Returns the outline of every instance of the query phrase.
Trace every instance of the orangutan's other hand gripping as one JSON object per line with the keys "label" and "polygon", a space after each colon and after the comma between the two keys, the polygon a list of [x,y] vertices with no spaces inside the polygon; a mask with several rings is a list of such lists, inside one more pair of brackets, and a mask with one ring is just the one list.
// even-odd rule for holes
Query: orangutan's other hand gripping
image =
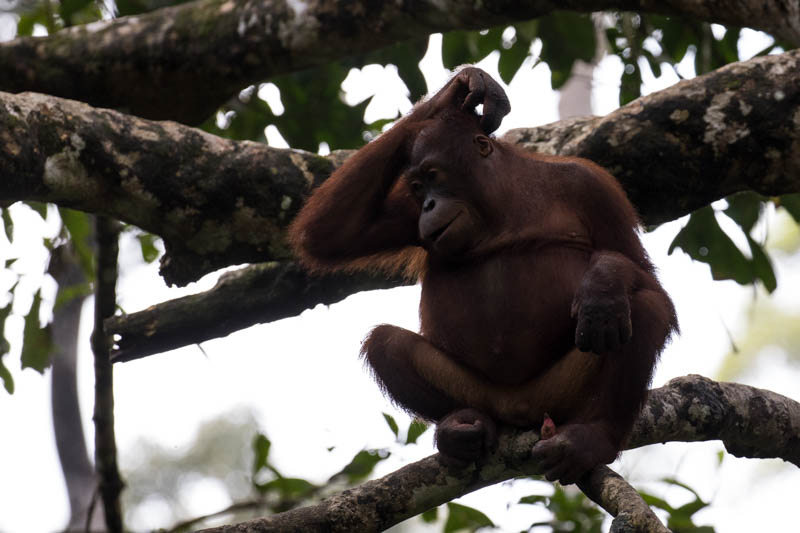
{"label": "orangutan's other hand gripping", "polygon": [[[419,103],[412,112],[379,138],[363,147],[314,192],[290,228],[290,238],[301,261],[314,271],[364,269],[411,273],[421,278],[420,334],[387,324],[376,327],[364,342],[362,353],[383,390],[402,408],[437,423],[436,441],[442,455],[458,462],[478,459],[495,444],[496,423],[547,430],[548,436],[532,449],[549,479],[571,484],[591,467],[614,460],[642,405],[660,351],[677,325],[673,305],[654,275],[654,270],[637,236],[638,217],[617,181],[599,166],[582,159],[529,154],[489,137],[511,108],[502,88],[482,70],[466,67],[430,100]],[[474,111],[482,103],[483,115]]]}

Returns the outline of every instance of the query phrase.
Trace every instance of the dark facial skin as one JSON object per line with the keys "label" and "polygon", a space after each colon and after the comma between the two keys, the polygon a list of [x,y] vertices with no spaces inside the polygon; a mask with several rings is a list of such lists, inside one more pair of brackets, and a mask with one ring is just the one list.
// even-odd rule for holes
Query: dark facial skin
{"label": "dark facial skin", "polygon": [[418,223],[419,235],[423,247],[430,253],[445,258],[455,258],[467,254],[478,245],[481,240],[486,237],[487,221],[483,219],[474,201],[470,201],[475,195],[481,176],[492,170],[482,163],[493,153],[493,140],[480,132],[472,136],[471,165],[464,165],[466,158],[455,162],[450,155],[453,150],[460,151],[460,143],[455,147],[447,146],[440,139],[452,138],[450,123],[443,121],[436,121],[423,130],[416,138],[410,154],[411,164],[401,179],[417,201],[420,211]]}
{"label": "dark facial skin", "polygon": [[[420,334],[390,325],[377,326],[366,339],[361,352],[382,389],[409,412],[437,423],[436,440],[443,461],[456,465],[480,460],[495,446],[497,423],[535,429],[547,434],[531,451],[547,478],[571,484],[591,468],[614,460],[644,401],[654,366],[667,338],[678,329],[673,305],[657,280],[638,237],[636,213],[614,177],[587,160],[528,154],[489,137],[510,108],[503,89],[482,70],[466,67],[429,100],[419,103],[407,117],[354,155],[314,192],[290,228],[290,239],[301,262],[319,273],[358,268],[410,274],[421,279]],[[483,115],[473,112],[478,103],[483,105]]]}
{"label": "dark facial skin", "polygon": [[477,224],[473,223],[473,215],[468,204],[460,199],[457,186],[452,183],[456,178],[449,176],[447,170],[431,162],[425,161],[408,172],[408,186],[420,206],[420,214],[418,222],[419,237],[424,248],[431,253],[446,257],[455,256],[467,251],[474,243]]}

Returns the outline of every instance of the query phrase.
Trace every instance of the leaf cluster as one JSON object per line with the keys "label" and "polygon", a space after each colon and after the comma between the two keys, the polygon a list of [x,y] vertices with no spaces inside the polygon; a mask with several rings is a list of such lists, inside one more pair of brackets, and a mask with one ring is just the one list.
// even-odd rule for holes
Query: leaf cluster
{"label": "leaf cluster", "polygon": [[[768,204],[785,209],[796,222],[800,223],[800,194],[792,194],[774,198],[767,198],[751,192],[745,192],[727,198],[727,207],[719,210],[707,205],[691,214],[686,224],[676,236],[668,249],[671,254],[678,247],[695,260],[709,265],[714,280],[733,280],[743,285],[761,282],[765,289],[771,293],[777,288],[777,282],[772,263],[763,244],[756,239],[753,234],[757,222]],[[748,247],[747,254],[736,245],[730,235],[723,230],[719,223],[719,218],[727,218],[739,227]]]}

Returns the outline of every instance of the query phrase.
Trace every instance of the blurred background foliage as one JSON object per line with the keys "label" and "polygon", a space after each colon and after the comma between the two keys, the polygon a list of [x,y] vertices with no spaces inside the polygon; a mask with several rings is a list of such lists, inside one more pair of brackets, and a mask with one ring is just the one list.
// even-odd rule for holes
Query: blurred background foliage
{"label": "blurred background foliage", "polygon": [[[443,35],[440,53],[444,66],[450,69],[496,55],[502,81],[509,84],[521,69],[547,64],[553,89],[564,87],[578,62],[593,63],[608,55],[616,57],[623,66],[619,80],[619,105],[625,105],[641,95],[644,69],[658,77],[669,68],[682,78],[680,64],[699,75],[740,59],[738,45],[742,29],[670,17],[618,11],[591,15],[557,11],[539,19],[476,31],[455,31]],[[229,510],[206,519],[242,519],[315,501],[332,491],[359,483],[392,453],[388,450],[363,450],[324,484],[284,477],[269,459],[270,442],[248,413],[235,413],[209,422],[199,430],[194,445],[178,454],[144,442],[125,475],[129,482],[125,495],[129,518],[134,518],[146,502],[163,502],[165,524],[189,520],[184,503],[186,486],[203,480],[217,482],[233,503]],[[266,129],[273,126],[291,148],[323,152],[360,146],[381,132],[396,116],[366,124],[363,115],[373,96],[351,105],[344,100],[342,84],[352,71],[371,64],[394,65],[412,103],[438,87],[428,87],[418,64],[429,49],[427,38],[401,43],[377,51],[336,60],[316,68],[282,75],[243,89],[204,123],[203,129],[223,137],[266,142]],[[669,249],[679,248],[694,259],[708,264],[713,278],[758,286],[772,293],[777,284],[770,254],[797,254],[800,242],[796,223],[800,222],[800,194],[769,198],[745,192],[696,211],[687,219]],[[46,35],[70,26],[112,17],[133,15],[180,3],[167,0],[5,0],[0,10],[16,17],[16,36]],[[15,258],[8,258],[3,267],[11,277],[0,305],[0,380],[8,394],[14,391],[13,373],[1,358],[12,349],[3,328],[14,313],[24,318],[21,365],[44,373],[53,350],[48,315],[42,309],[41,291],[36,291],[28,307],[13,306],[20,279],[27,273],[15,270]],[[800,317],[774,307],[767,299],[754,300],[747,336],[726,357],[719,377],[734,380],[750,371],[757,356],[775,346],[796,358],[800,344]],[[88,295],[94,282],[90,225],[87,214],[28,202],[28,207],[57,228],[56,237],[43,243],[50,251],[67,242],[75,251],[86,279],[77,286],[59,287],[56,305]],[[552,492],[524,497],[516,505],[545,505],[553,515],[551,521],[532,523],[529,530],[563,532],[598,532],[606,517],[577,490],[555,486]],[[423,514],[419,520],[439,524],[444,532],[493,528],[489,516],[465,506],[451,503]],[[676,532],[710,532],[714,528],[694,526],[692,515],[707,505],[689,488],[673,479],[663,482],[680,486],[696,496],[692,502],[676,509],[652,495],[644,495]],[[384,416],[400,447],[413,444],[426,426],[414,424],[403,432],[389,415]],[[150,262],[158,256],[157,238],[128,227],[140,241],[143,260]],[[1,241],[13,242],[15,235],[13,210],[3,207]],[[778,235],[772,235],[768,249],[763,215],[766,211],[779,212]],[[774,53],[791,47],[774,39],[758,55]],[[178,532],[200,525],[193,519],[174,527]],[[270,92],[274,95],[270,103],[263,95]]]}

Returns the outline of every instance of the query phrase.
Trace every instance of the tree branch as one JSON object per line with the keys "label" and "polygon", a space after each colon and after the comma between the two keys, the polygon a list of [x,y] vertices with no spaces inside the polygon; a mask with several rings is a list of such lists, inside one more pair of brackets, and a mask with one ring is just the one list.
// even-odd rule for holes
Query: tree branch
{"label": "tree branch", "polygon": [[594,502],[615,517],[610,528],[612,533],[669,533],[669,531],[661,522],[639,493],[621,476],[606,466],[602,465],[593,469],[577,483],[578,487]]}
{"label": "tree branch", "polygon": [[604,10],[627,10],[680,15],[711,22],[761,29],[795,44],[800,44],[800,6],[796,0],[749,0],[724,4],[711,0],[673,0],[667,3],[650,0],[492,0],[481,2],[422,0],[411,2],[324,2],[319,0],[251,2],[246,0],[201,0],[144,14],[67,29],[45,38],[23,37],[0,45],[0,88],[12,92],[33,91],[86,101],[96,106],[123,109],[136,115],[156,119],[172,119],[189,124],[198,124],[241,88],[278,74],[304,69],[342,57],[371,51],[399,41],[423,37],[431,33],[460,29],[478,29],[535,18],[557,9],[590,12]]}
{"label": "tree branch", "polygon": [[[464,469],[450,469],[439,463],[438,454],[408,465],[388,475],[335,495],[315,505],[237,524],[206,529],[204,533],[260,533],[284,531],[366,532],[381,531],[407,518],[480,488],[516,477],[538,474],[538,466],[529,460],[531,448],[539,438],[537,433],[505,430],[501,434],[498,449],[479,467],[472,465]],[[766,390],[730,383],[718,383],[700,376],[688,376],[672,380],[663,387],[652,391],[644,412],[636,426],[628,448],[675,440],[722,440],[737,456],[782,458],[800,466],[800,403]],[[615,524],[619,531],[663,532],[667,529],[657,521],[638,495],[627,483],[606,467],[599,467],[578,484],[592,499],[617,518]]]}
{"label": "tree branch", "polygon": [[284,230],[311,187],[321,182],[334,168],[335,157],[324,158],[307,152],[275,149],[259,143],[230,141],[176,123],[148,121],[110,110],[92,108],[82,103],[34,94],[11,95],[0,92],[0,174],[5,178],[0,185],[0,205],[18,200],[38,200],[117,218],[163,237],[167,251],[160,270],[166,281],[183,285],[221,267],[240,263],[290,259],[291,254],[285,242]]}
{"label": "tree branch", "polygon": [[512,130],[503,139],[532,151],[585,157],[608,169],[622,184],[646,224],[658,224],[693,211],[718,199],[743,190],[752,190],[769,196],[800,191],[800,49],[791,52],[730,64],[703,76],[683,81],[658,92],[643,97],[603,117],[578,117],[536,128]]}
{"label": "tree branch", "polygon": [[[39,200],[118,218],[163,237],[167,250],[161,272],[168,283],[184,284],[220,267],[247,262],[283,261],[292,258],[283,233],[308,191],[326,178],[348,153],[337,152],[326,158],[303,151],[274,149],[259,143],[228,141],[176,123],[151,121],[58,98],[34,94],[0,95],[0,206],[18,200]],[[620,179],[647,224],[676,218],[712,201],[748,188],[766,194],[800,193],[800,49],[734,64],[639,99],[605,117],[572,119],[541,127],[510,132],[505,138],[533,150],[588,157],[609,168]]]}
{"label": "tree branch", "polygon": [[172,300],[129,315],[115,316],[106,320],[105,325],[109,334],[118,336],[112,355],[112,362],[124,362],[187,345],[223,336],[258,323],[265,323],[293,316],[320,303],[327,305],[340,301],[349,295],[360,291],[389,288],[408,283],[408,280],[361,273],[320,276],[311,276],[293,262],[259,264],[224,274],[210,291]]}
{"label": "tree branch", "polygon": [[671,380],[665,387],[653,390],[626,444],[627,449],[668,441],[694,442],[720,439],[730,454],[739,457],[764,458],[779,458],[800,467],[800,403],[774,392],[736,383],[716,382],[698,375],[692,375]]}
{"label": "tree branch", "polygon": [[116,293],[119,225],[116,221],[101,217],[95,217],[95,231],[97,243],[97,262],[94,328],[91,338],[91,344],[94,357],[95,383],[95,398],[93,419],[95,426],[95,462],[99,480],[99,493],[102,499],[106,527],[109,533],[122,533],[123,529],[122,513],[119,496],[124,486],[118,468],[114,421],[113,368],[109,359],[109,342],[103,326],[104,319],[112,315],[116,308]]}

